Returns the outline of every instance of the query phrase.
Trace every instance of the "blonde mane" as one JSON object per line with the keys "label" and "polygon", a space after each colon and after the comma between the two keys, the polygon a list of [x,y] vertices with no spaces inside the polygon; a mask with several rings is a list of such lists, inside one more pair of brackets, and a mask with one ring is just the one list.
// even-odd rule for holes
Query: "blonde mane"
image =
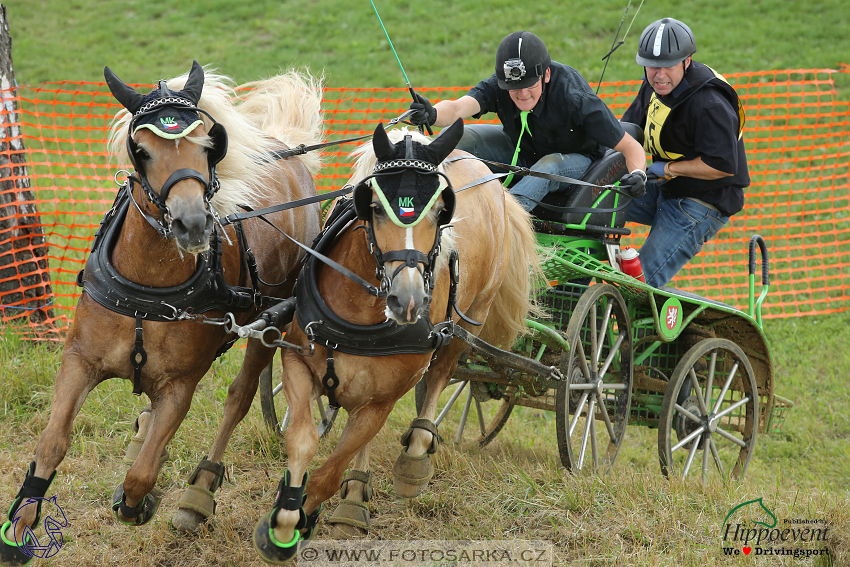
{"label": "blonde mane", "polygon": [[[322,142],[324,138],[321,104],[323,92],[322,77],[313,77],[308,70],[300,71],[292,70],[267,79],[236,86],[230,78],[216,73],[214,69],[205,67],[204,87],[198,107],[208,112],[226,128],[228,136],[228,152],[216,168],[221,186],[211,202],[220,215],[234,213],[240,204],[255,206],[266,191],[264,179],[277,175],[279,165],[274,161],[266,162],[261,158],[270,152],[282,149],[281,142],[291,148],[301,144],[309,145]],[[115,117],[109,136],[109,149],[123,165],[129,163],[125,142],[131,115],[123,109]],[[314,176],[321,166],[320,158],[316,151],[287,159],[300,159]],[[167,81],[168,89],[182,91],[188,77],[188,72]],[[209,137],[188,135],[186,140],[208,147],[211,143]],[[213,124],[207,116],[202,115],[208,131]]]}

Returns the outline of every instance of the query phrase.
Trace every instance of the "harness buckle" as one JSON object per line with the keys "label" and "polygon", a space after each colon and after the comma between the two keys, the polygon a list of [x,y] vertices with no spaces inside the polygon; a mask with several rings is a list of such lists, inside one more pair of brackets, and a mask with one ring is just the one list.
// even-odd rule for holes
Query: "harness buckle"
{"label": "harness buckle", "polygon": [[436,339],[435,350],[436,350],[449,345],[453,338],[454,322],[450,319],[436,325],[435,326],[430,337]]}
{"label": "harness buckle", "polygon": [[180,319],[181,315],[180,311],[175,307],[167,303],[163,302],[162,301],[162,305],[171,309],[173,312],[172,316],[163,315],[161,316],[169,321],[174,321]]}

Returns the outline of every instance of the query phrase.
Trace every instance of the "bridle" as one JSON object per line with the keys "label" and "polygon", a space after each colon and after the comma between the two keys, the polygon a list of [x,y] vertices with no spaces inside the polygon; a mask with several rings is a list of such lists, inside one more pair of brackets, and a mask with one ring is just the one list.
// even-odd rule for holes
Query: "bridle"
{"label": "bridle", "polygon": [[[149,102],[138,109],[129,124],[126,141],[126,149],[135,172],[126,177],[130,187],[131,200],[139,212],[161,237],[168,239],[175,238],[171,228],[172,217],[166,202],[171,189],[182,180],[193,179],[199,182],[204,188],[203,198],[205,209],[217,219],[217,214],[210,202],[221,186],[216,171],[216,166],[227,154],[228,138],[225,128],[206,111],[198,107],[187,98],[176,96],[166,88],[165,81],[160,81],[160,92],[169,94]],[[138,146],[133,137],[134,127],[141,118],[158,111],[164,107],[177,107],[206,115],[214,124],[207,132],[213,143],[213,147],[207,150],[208,164],[208,173],[206,177],[195,169],[183,168],[174,171],[166,180],[158,193],[152,188],[141,162],[136,159]],[[133,196],[132,184],[140,184],[147,198],[159,211],[159,219],[143,211]]]}
{"label": "bridle", "polygon": [[[434,272],[441,249],[442,232],[451,227],[450,222],[454,212],[455,204],[454,190],[448,177],[434,165],[421,160],[403,159],[379,163],[373,174],[360,181],[353,190],[353,200],[358,219],[365,221],[364,225],[357,227],[365,230],[370,253],[376,261],[376,278],[380,283],[377,297],[386,297],[395,277],[405,268],[415,268],[423,278],[424,290],[429,301],[435,284]],[[438,214],[435,238],[430,250],[427,254],[415,249],[406,249],[383,252],[378,244],[374,230],[374,210],[371,206],[372,185],[378,185],[377,181],[384,176],[401,174],[405,170],[411,170],[418,174],[439,175],[446,181],[441,191],[444,202],[444,209]],[[388,276],[386,272],[386,263],[397,261],[403,262]],[[430,210],[421,213],[427,214]]]}

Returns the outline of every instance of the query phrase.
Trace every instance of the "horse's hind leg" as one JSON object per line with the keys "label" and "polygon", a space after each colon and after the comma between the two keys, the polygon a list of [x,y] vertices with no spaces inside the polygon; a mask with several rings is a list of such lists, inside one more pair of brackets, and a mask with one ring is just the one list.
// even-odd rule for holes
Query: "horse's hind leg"
{"label": "horse's hind leg", "polygon": [[70,445],[70,438],[73,421],[83,404],[89,392],[100,382],[91,365],[76,353],[66,348],[55,384],[49,422],[39,438],[36,450],[34,466],[30,468],[16,499],[9,511],[8,521],[0,528],[3,532],[2,543],[0,547],[0,564],[18,564],[21,559],[29,560],[31,558],[5,542],[21,542],[24,530],[29,527],[35,529],[39,514],[40,506],[24,506],[13,530],[11,522],[16,515],[16,511],[28,497],[44,497],[57,468],[64,458]]}
{"label": "horse's hind leg", "polygon": [[200,529],[201,524],[214,514],[216,505],[213,495],[216,489],[220,487],[224,477],[223,455],[235,428],[247,414],[257,390],[259,374],[273,359],[276,350],[264,347],[258,340],[250,339],[248,343],[244,360],[238,375],[229,387],[225,404],[223,420],[215,440],[207,456],[202,459],[198,466],[189,478],[187,487],[178,503],[178,509],[172,521],[174,527],[183,531],[194,532]]}
{"label": "horse's hind leg", "polygon": [[327,521],[332,526],[331,539],[349,539],[365,536],[370,525],[370,514],[368,504],[372,497],[373,491],[369,461],[371,442],[357,454],[352,462],[351,470],[342,481],[339,492],[342,500]]}

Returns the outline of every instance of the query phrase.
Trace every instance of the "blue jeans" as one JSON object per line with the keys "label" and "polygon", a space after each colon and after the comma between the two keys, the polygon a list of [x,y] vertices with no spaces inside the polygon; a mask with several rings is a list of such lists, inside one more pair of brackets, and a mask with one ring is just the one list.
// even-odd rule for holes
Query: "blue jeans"
{"label": "blue jeans", "polygon": [[[465,125],[463,137],[456,148],[466,151],[479,158],[509,164],[513,157],[516,147],[500,125],[484,124]],[[520,156],[516,165],[530,168],[531,170],[579,179],[590,165],[591,159],[583,155],[571,153],[572,154],[548,154],[533,164],[530,164]],[[535,201],[540,201],[550,192],[564,191],[570,184],[528,176],[520,176],[509,192],[516,197],[521,206],[527,211],[531,211],[536,205]],[[496,173],[506,172],[502,168],[490,167]]]}
{"label": "blue jeans", "polygon": [[710,240],[729,221],[728,217],[689,198],[668,199],[663,196],[657,183],[651,181],[646,183],[646,195],[632,202],[627,215],[627,221],[651,226],[648,237],[639,251],[645,282],[655,287],[661,287],[668,283],[686,263],[700,251],[704,243]]}

